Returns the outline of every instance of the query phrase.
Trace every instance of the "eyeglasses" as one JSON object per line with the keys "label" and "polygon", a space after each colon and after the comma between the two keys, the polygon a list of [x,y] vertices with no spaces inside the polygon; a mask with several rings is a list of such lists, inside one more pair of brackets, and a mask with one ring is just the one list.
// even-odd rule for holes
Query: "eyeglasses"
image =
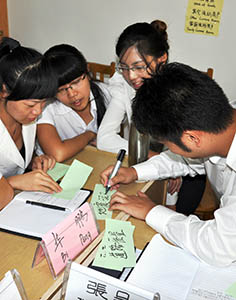
{"label": "eyeglasses", "polygon": [[120,64],[118,64],[117,68],[116,66],[116,70],[121,74],[126,74],[130,72],[131,71],[137,73],[135,74],[140,74],[140,75],[147,71],[147,70],[153,61],[155,59],[152,59],[151,62],[150,61],[147,65],[139,66],[139,65],[131,67],[123,66]]}
{"label": "eyeglasses", "polygon": [[58,95],[62,96],[66,96],[68,92],[69,88],[70,89],[74,90],[80,88],[82,85],[82,83],[86,76],[86,74],[83,74],[83,75],[79,77],[79,78],[75,80],[70,84],[66,87],[64,88],[59,88],[59,90],[57,92]]}

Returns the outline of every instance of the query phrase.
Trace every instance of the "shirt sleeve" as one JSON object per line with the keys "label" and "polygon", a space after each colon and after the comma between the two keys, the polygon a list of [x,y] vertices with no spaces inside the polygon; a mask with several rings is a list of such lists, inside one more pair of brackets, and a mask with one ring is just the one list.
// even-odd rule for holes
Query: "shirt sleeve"
{"label": "shirt sleeve", "polygon": [[203,160],[191,159],[187,159],[173,153],[169,149],[160,154],[152,157],[147,161],[133,166],[136,170],[139,180],[160,180],[168,178],[177,178],[177,177],[189,175],[193,177],[199,174],[205,174],[205,169],[204,165]]}
{"label": "shirt sleeve", "polygon": [[54,126],[55,127],[56,127],[55,124],[54,116],[55,114],[53,107],[53,105],[55,105],[54,101],[53,103],[48,104],[44,109],[42,113],[38,119],[37,122],[37,124],[50,124]]}
{"label": "shirt sleeve", "polygon": [[121,125],[127,113],[126,106],[126,102],[130,100],[125,93],[125,90],[122,82],[112,82],[109,87],[109,90],[112,97],[111,101],[108,107],[98,130],[97,139],[97,145],[98,149],[116,153],[122,148],[128,151],[128,141],[119,135]]}
{"label": "shirt sleeve", "polygon": [[105,96],[104,103],[106,107],[106,109],[111,101],[111,97],[112,98],[111,94],[109,90],[108,85],[107,83],[99,82],[97,83],[96,83],[102,91],[102,92],[104,95]]}
{"label": "shirt sleeve", "polygon": [[228,205],[215,211],[214,218],[213,220],[203,221],[196,216],[192,215],[188,216],[175,212],[163,206],[159,205],[153,208],[146,217],[146,223],[162,235],[171,242],[188,251],[197,257],[202,261],[211,265],[222,267],[232,264],[236,259],[235,251],[236,241],[235,228],[236,224],[236,220],[233,215],[236,209],[236,196],[222,196],[228,198],[224,200],[227,201]]}

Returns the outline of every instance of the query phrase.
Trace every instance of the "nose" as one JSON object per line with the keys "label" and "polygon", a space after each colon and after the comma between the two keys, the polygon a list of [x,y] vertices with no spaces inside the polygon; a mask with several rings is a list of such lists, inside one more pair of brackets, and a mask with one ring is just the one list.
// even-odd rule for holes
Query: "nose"
{"label": "nose", "polygon": [[131,69],[129,69],[129,71],[128,75],[130,80],[136,79],[137,77],[137,76],[136,72]]}
{"label": "nose", "polygon": [[40,102],[36,104],[33,109],[32,113],[37,116],[39,116],[42,112],[43,109],[45,105],[45,102]]}
{"label": "nose", "polygon": [[75,96],[76,94],[77,96],[77,90],[73,87],[71,86],[67,88],[67,94],[70,98]]}

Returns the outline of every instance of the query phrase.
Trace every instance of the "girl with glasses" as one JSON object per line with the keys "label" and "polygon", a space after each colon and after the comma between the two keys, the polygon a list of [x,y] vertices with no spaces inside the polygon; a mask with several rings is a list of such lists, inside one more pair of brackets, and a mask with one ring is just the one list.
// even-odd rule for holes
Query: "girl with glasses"
{"label": "girl with glasses", "polygon": [[166,24],[161,21],[157,20],[150,23],[136,23],[127,27],[121,34],[118,39],[116,46],[116,52],[118,59],[117,71],[109,81],[109,89],[112,95],[112,100],[105,115],[98,132],[97,145],[99,149],[117,153],[122,148],[128,150],[128,140],[119,135],[121,124],[128,125],[131,123],[131,117],[132,113],[131,108],[131,103],[136,91],[143,84],[143,79],[151,76],[155,71],[157,64],[167,63],[169,46],[167,39]]}
{"label": "girl with glasses", "polygon": [[[112,99],[104,117],[98,132],[97,141],[97,147],[102,150],[113,152],[118,152],[120,148],[128,150],[128,139],[120,136],[120,128],[121,124],[127,127],[131,124],[131,119],[132,113],[131,104],[136,92],[142,85],[145,78],[151,77],[154,73],[157,66],[166,63],[168,59],[169,43],[168,45],[167,25],[162,21],[156,20],[150,23],[136,23],[127,27],[121,34],[118,39],[116,46],[116,52],[118,59],[117,71],[109,81],[109,89],[112,95]],[[199,179],[198,190],[195,194],[195,200],[189,202],[189,197],[185,197],[184,187],[185,183],[189,185],[187,193],[192,194],[192,178],[185,178],[181,188],[181,178],[169,180],[169,194],[168,192],[167,203],[174,209],[180,207],[181,212],[188,214],[193,212],[200,202],[205,186],[205,178],[200,177],[193,179],[196,183]],[[183,200],[178,199],[177,206],[175,206],[177,192],[181,192]],[[150,152],[150,156],[154,154]]]}
{"label": "girl with glasses", "polygon": [[[0,165],[1,183],[7,188],[9,184],[12,189],[38,191],[52,193],[61,191],[60,186],[45,172],[55,166],[55,158],[46,155],[35,156],[34,153],[36,130],[36,120],[49,98],[53,96],[57,88],[57,81],[52,70],[42,55],[34,49],[23,47],[16,41],[10,38],[3,38],[0,44],[0,136],[1,140],[0,147]],[[31,170],[25,173],[26,169]]]}
{"label": "girl with glasses", "polygon": [[47,106],[38,121],[38,126],[37,133],[39,146],[36,152],[49,154],[54,156],[59,163],[73,156],[81,150],[88,144],[96,145],[96,139],[97,131],[111,97],[105,84],[91,80],[88,70],[86,60],[80,51],[71,45],[61,44],[52,47],[44,54],[47,58],[51,65],[57,75],[59,88],[56,93],[57,100]]}

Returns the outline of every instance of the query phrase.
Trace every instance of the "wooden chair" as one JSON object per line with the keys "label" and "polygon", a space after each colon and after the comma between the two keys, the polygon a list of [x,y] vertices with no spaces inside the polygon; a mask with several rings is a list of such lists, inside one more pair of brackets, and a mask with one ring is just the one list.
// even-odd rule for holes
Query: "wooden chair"
{"label": "wooden chair", "polygon": [[203,73],[205,73],[211,78],[213,78],[213,69],[212,68],[208,68],[206,72]]}
{"label": "wooden chair", "polygon": [[92,79],[96,80],[100,80],[100,81],[104,82],[105,77],[106,77],[110,78],[115,72],[115,62],[111,62],[111,64],[110,65],[100,64],[101,63],[88,62],[88,69],[92,78]]}
{"label": "wooden chair", "polygon": [[201,201],[198,206],[194,213],[196,215],[201,219],[204,220],[214,219],[214,211],[219,208],[219,204],[217,199],[212,189],[208,180],[207,178],[205,190]]}

